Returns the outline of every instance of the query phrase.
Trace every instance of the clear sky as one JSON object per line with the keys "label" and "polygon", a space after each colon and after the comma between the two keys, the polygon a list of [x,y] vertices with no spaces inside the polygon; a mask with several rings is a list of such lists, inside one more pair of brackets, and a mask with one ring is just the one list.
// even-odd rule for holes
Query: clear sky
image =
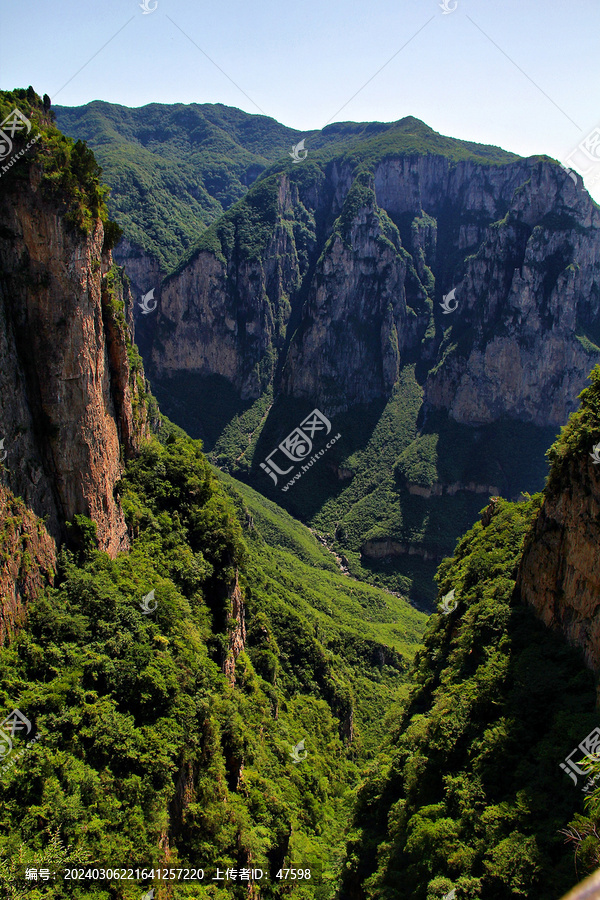
{"label": "clear sky", "polygon": [[[144,0],[155,11],[145,14],[137,0],[0,0],[0,88],[33,86],[39,94],[48,93],[54,103],[77,106],[97,98],[134,107],[153,102],[220,102],[253,113],[262,112],[289,126],[308,130],[322,127],[329,121],[393,121],[412,114],[443,134],[500,146],[524,155],[544,153],[562,160],[600,123],[600,0],[444,0],[453,11],[444,15],[439,0],[371,0],[362,4],[330,0],[208,0]],[[586,185],[600,201],[600,150]]]}

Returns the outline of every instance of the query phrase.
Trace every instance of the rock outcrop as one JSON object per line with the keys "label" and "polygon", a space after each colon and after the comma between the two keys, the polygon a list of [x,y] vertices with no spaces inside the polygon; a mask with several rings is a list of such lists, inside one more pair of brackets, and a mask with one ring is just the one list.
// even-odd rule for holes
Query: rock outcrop
{"label": "rock outcrop", "polygon": [[[453,158],[438,151],[389,154],[369,164],[367,140],[351,159],[309,163],[265,177],[252,187],[245,199],[205,232],[195,256],[165,283],[152,356],[153,369],[160,378],[186,373],[222,375],[243,398],[257,398],[273,377],[277,393],[312,402],[334,414],[391,394],[402,366],[412,359],[423,367],[424,409],[445,410],[459,423],[477,426],[507,417],[542,426],[564,424],[591,367],[600,359],[600,212],[585,190],[549,159]],[[435,134],[420,123],[410,125],[425,143]],[[456,292],[442,309],[445,295]]]}
{"label": "rock outcrop", "polygon": [[56,551],[55,542],[48,533],[43,522],[6,488],[0,484],[0,527],[2,536],[0,555],[0,645],[12,637],[15,631],[24,621],[28,603],[37,597],[46,582],[53,582],[56,569]]}
{"label": "rock outcrop", "polygon": [[563,631],[570,643],[581,648],[588,664],[595,672],[600,671],[600,474],[596,456],[592,456],[600,431],[600,371],[597,367],[592,374],[593,385],[582,393],[582,407],[571,419],[551,451],[551,470],[541,509],[525,546],[517,577],[516,592],[521,599],[531,605],[547,626]]}
{"label": "rock outcrop", "polygon": [[227,621],[227,627],[228,645],[226,655],[222,666],[222,670],[233,687],[235,683],[235,673],[236,661],[239,655],[245,648],[246,637],[244,601],[237,571],[236,578],[230,594]]}
{"label": "rock outcrop", "polygon": [[122,472],[123,460],[135,453],[143,436],[148,433],[144,395],[146,387],[140,360],[136,361],[125,318],[122,286],[109,250],[104,250],[104,225],[98,217],[87,234],[64,219],[65,209],[43,189],[41,164],[24,162],[17,178],[3,177],[0,181],[0,432],[7,455],[2,480],[37,516],[45,518],[48,531],[58,542],[65,536],[65,523],[80,513],[97,521],[99,546],[113,556],[128,544],[124,518],[113,490]]}
{"label": "rock outcrop", "polygon": [[238,238],[227,257],[211,249],[203,249],[178,273],[164,282],[152,358],[152,368],[162,377],[183,373],[224,376],[243,397],[258,397],[273,378],[277,351],[281,350],[291,309],[289,296],[296,294],[307,266],[306,253],[301,253],[291,225],[300,215],[301,204],[297,188],[284,177],[277,183],[272,227],[259,254],[248,247],[240,247]]}

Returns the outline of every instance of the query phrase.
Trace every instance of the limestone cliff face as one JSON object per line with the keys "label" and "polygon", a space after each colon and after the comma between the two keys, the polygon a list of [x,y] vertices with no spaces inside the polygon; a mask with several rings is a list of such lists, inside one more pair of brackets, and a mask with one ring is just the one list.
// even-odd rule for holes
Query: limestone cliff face
{"label": "limestone cliff face", "polygon": [[598,302],[600,294],[600,212],[580,185],[576,187],[556,166],[540,162],[532,165],[528,177],[516,190],[502,220],[485,227],[473,255],[465,260],[463,275],[456,283],[458,308],[452,315],[452,332],[440,349],[443,364],[429,375],[424,395],[430,407],[447,408],[457,421],[467,424],[489,423],[505,415],[539,425],[562,425],[572,410],[590,368],[599,360],[598,346],[585,339],[598,328]]}
{"label": "limestone cliff face", "polygon": [[[489,165],[472,159],[456,161],[436,153],[404,155],[398,159],[391,153],[367,171],[341,158],[302,176],[281,172],[256,184],[244,201],[245,216],[226,218],[212,234],[219,236],[166,283],[152,360],[156,373],[169,376],[184,372],[223,375],[243,397],[257,397],[279,367],[275,390],[288,396],[306,399],[334,413],[390,394],[404,361],[424,363],[424,408],[445,409],[461,424],[484,424],[508,417],[540,425],[563,424],[592,366],[600,359],[600,214],[580,182],[576,186],[557,164],[538,158]],[[272,184],[276,201],[252,207],[253,190]],[[253,253],[244,252],[245,228],[260,237]],[[440,303],[455,288],[455,311],[444,314]]]}
{"label": "limestone cliff face", "polygon": [[405,349],[422,338],[430,321],[432,304],[426,304],[426,292],[413,268],[412,273],[418,295],[414,304],[417,309],[407,307],[407,273],[412,259],[403,249],[398,229],[377,205],[370,190],[370,179],[364,179],[365,198],[347,225],[334,232],[318,262],[303,313],[303,321],[288,354],[284,376],[284,391],[296,397],[317,398],[331,413],[390,393],[396,381]]}
{"label": "limestone cliff face", "polygon": [[128,545],[125,523],[113,489],[121,474],[124,459],[134,453],[148,429],[145,419],[143,370],[134,377],[130,369],[128,346],[130,339],[122,309],[122,289],[109,252],[103,252],[104,234],[99,218],[86,236],[65,222],[63,210],[43,193],[40,166],[34,163],[20,172],[20,179],[0,179],[0,435],[7,455],[1,481],[39,517],[45,517],[49,533],[58,541],[64,536],[64,523],[80,513],[97,520],[100,547],[113,555]]}
{"label": "limestone cliff face", "polygon": [[600,473],[588,455],[580,454],[569,462],[561,488],[548,491],[533,530],[526,545],[519,570],[516,589],[521,598],[532,606],[547,626],[563,631],[570,643],[582,648],[589,667],[600,672]]}
{"label": "limestone cliff face", "polygon": [[277,190],[276,217],[262,253],[258,255],[240,252],[237,237],[227,258],[208,250],[202,251],[178,274],[167,280],[163,287],[152,358],[152,366],[162,376],[185,373],[224,376],[243,397],[257,397],[272,378],[276,360],[276,351],[281,349],[291,308],[289,296],[296,293],[307,265],[307,260],[300,257],[291,222],[300,214],[299,192],[283,176]]}
{"label": "limestone cliff face", "polygon": [[[159,262],[152,256],[123,237],[113,251],[113,258],[120,267],[124,267],[131,282],[131,290],[136,301],[153,288],[157,288],[166,273],[162,270]],[[141,315],[138,308],[134,308],[136,316]]]}

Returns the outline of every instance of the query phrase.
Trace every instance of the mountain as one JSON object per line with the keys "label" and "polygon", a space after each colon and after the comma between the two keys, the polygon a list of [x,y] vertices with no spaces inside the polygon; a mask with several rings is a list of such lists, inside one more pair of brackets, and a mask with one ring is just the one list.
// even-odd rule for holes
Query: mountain
{"label": "mountain", "polygon": [[[35,152],[16,157],[0,180],[0,204],[4,217],[0,235],[3,362],[0,395],[6,460],[0,471],[0,677],[3,802],[0,808],[0,886],[6,898],[125,897],[142,889],[163,896],[168,888],[155,870],[204,866],[207,881],[229,869],[262,869],[264,884],[252,887],[253,896],[276,899],[290,893],[289,879],[277,872],[289,867],[312,883],[300,895],[333,898],[338,881],[349,810],[364,761],[373,758],[385,732],[389,714],[408,693],[407,672],[426,621],[405,599],[349,578],[316,536],[266,499],[211,468],[199,445],[159,413],[133,339],[131,300],[113,261],[111,245],[120,233],[108,217],[95,159],[83,143],[64,137],[53,124],[48,104],[32,90],[0,93],[0,116],[18,108],[36,139]],[[210,884],[212,897],[248,894],[243,885]],[[94,869],[126,870],[147,865],[137,877],[93,875]],[[47,869],[58,877],[31,885],[24,869]],[[185,881],[168,885],[169,896],[183,900],[191,890]],[[31,135],[15,135],[14,153],[24,150]],[[17,710],[19,730],[6,723]],[[64,868],[77,874],[64,881]]]}
{"label": "mountain", "polygon": [[[500,150],[445,138],[411,117],[378,134],[357,138],[350,148],[313,150],[299,165],[289,161],[267,169],[240,201],[211,226],[163,283],[148,366],[160,404],[173,419],[205,442],[216,464],[247,481],[320,531],[347,560],[353,575],[408,593],[418,606],[432,604],[432,571],[476,517],[483,497],[541,489],[545,472],[544,451],[573,409],[588,372],[598,360],[600,241],[598,206],[553,162],[544,158],[519,159]],[[266,473],[268,457],[294,476],[277,446],[316,407],[342,437],[298,487]]]}
{"label": "mountain", "polygon": [[[0,885],[6,900],[152,896],[182,900],[197,893],[274,900],[293,894],[312,900],[443,900],[556,897],[600,862],[600,789],[580,793],[582,771],[600,779],[596,748],[598,631],[597,545],[600,367],[548,455],[552,466],[544,493],[512,502],[495,496],[437,569],[440,610],[426,621],[401,595],[351,577],[357,557],[339,551],[375,518],[390,525],[398,514],[385,467],[410,478],[401,515],[424,513],[420,502],[437,499],[458,510],[446,533],[450,537],[465,509],[460,492],[482,497],[472,486],[437,492],[435,439],[454,433],[424,402],[431,369],[410,356],[383,396],[345,408],[343,395],[330,384],[331,419],[293,392],[292,366],[281,365],[239,417],[233,414],[217,445],[224,460],[251,449],[254,430],[297,425],[285,446],[291,460],[313,439],[314,456],[277,497],[309,484],[305,496],[322,522],[344,507],[335,545],[319,528],[309,529],[263,494],[211,465],[200,444],[158,410],[135,345],[131,296],[111,253],[120,231],[109,219],[96,160],[83,143],[64,137],[53,125],[49,100],[30,89],[0,93],[0,115],[18,108],[36,140],[35,151],[12,157],[0,180],[3,369],[0,381],[4,463],[0,471],[0,693],[4,710],[0,733],[4,798],[0,810]],[[375,182],[366,171],[350,186],[357,203],[324,242],[322,287],[351,240],[367,241],[389,288],[404,270],[408,295],[410,263],[372,192]],[[443,465],[473,472],[507,422],[481,424],[469,458],[465,439],[448,453]],[[526,433],[540,442],[543,428],[518,402],[508,418],[516,438],[502,459],[522,475]],[[210,241],[237,234],[264,238],[244,203],[271,191],[267,175],[231,213],[234,229],[216,223]],[[593,225],[578,228],[577,270],[558,274],[560,284],[586,284],[585,253],[593,270]],[[312,325],[303,306],[281,359],[310,351]],[[216,379],[213,396],[198,396],[213,411],[212,428],[241,398]],[[330,475],[371,499],[354,511],[348,495],[327,493]],[[479,327],[473,327],[449,374],[472,363]],[[422,307],[406,305],[407,341],[420,334]],[[556,167],[541,161],[532,167],[539,180],[552,184]],[[200,865],[205,869],[202,886],[176,875]],[[254,869],[263,876],[231,885],[232,873]],[[571,307],[585,321],[585,301],[578,292]],[[376,385],[364,355],[364,392]],[[30,135],[15,135],[14,154],[26,149]],[[194,253],[172,280],[195,264]],[[32,869],[49,872],[32,883]]]}
{"label": "mountain", "polygon": [[136,267],[153,268],[162,277],[197,238],[204,228],[244,195],[248,187],[267,166],[285,152],[299,137],[298,133],[265,116],[253,116],[220,104],[150,104],[137,110],[98,100],[81,107],[53,107],[57,124],[64,133],[88,143],[102,168],[104,181],[110,186],[109,211],[123,229],[125,240],[116,255],[120,263],[126,259],[133,277]]}
{"label": "mountain", "polygon": [[[597,730],[598,614],[598,543],[594,540],[600,485],[590,450],[600,431],[600,368],[592,372],[592,385],[581,394],[581,404],[549,452],[551,472],[544,493],[515,504],[496,498],[473,528],[459,542],[453,557],[444,561],[437,574],[440,598],[447,598],[447,613],[433,616],[414,667],[412,694],[359,792],[340,897],[435,900],[454,890],[459,898],[559,897],[576,876],[599,866],[600,791],[595,786],[600,770],[593,746]],[[576,851],[574,863],[565,855],[565,842]]]}
{"label": "mountain", "polygon": [[[319,532],[357,577],[409,595],[416,606],[432,609],[434,569],[474,520],[485,497],[540,490],[545,476],[544,452],[573,409],[588,372],[600,358],[599,304],[600,254],[598,206],[558,165],[544,157],[525,159],[497,148],[445,137],[411,116],[394,123],[341,123],[301,136],[263,117],[212,106],[122,108],[97,103],[73,110],[58,108],[59,121],[76,137],[87,137],[107,171],[114,213],[126,234],[114,252],[141,294],[154,284],[159,309],[151,315],[134,306],[139,344],[162,410],[191,434],[202,439],[214,463],[268,495]],[[216,206],[198,209],[185,189],[158,186],[149,205],[127,175],[139,159],[161,186],[165,167],[190,166],[217,197],[207,175],[217,156],[230,175]],[[299,485],[277,447],[317,407],[341,437]],[[171,219],[170,196],[185,209],[190,225],[183,243]],[[290,473],[291,484],[268,468],[268,458]],[[288,148],[302,137],[306,148],[292,161]],[[257,154],[251,177],[247,153]],[[157,230],[148,219],[157,215],[162,223]]]}

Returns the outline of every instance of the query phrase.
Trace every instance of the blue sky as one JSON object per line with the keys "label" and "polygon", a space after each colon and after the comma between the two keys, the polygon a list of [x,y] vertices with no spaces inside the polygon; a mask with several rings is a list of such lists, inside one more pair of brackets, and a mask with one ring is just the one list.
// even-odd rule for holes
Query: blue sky
{"label": "blue sky", "polygon": [[[469,140],[495,144],[524,155],[544,153],[563,160],[600,121],[600,0],[578,0],[570,4],[547,0],[445,0],[454,11],[444,15],[439,0],[376,0],[356,5],[338,0],[260,0],[254,3],[232,0],[204,3],[193,0],[145,0],[155,11],[145,15],[138,0],[62,0],[58,4],[29,0],[0,0],[0,87],[7,89],[32,84],[39,94],[48,93],[56,104],[79,105],[98,98],[135,107],[151,102],[219,102],[256,113],[262,111],[287,125],[306,130],[323,127],[328,121],[392,121],[412,114],[442,133]],[[591,193],[600,201],[600,181],[587,180]],[[600,158],[592,174],[600,174]]]}

